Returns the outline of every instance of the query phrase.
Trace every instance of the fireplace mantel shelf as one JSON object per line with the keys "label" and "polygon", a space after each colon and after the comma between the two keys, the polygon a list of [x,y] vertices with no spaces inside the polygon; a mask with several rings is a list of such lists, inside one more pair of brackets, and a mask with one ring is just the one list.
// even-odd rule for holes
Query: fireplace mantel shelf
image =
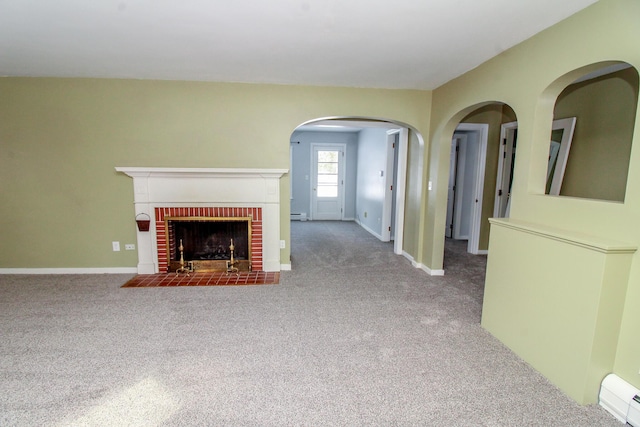
{"label": "fireplace mantel shelf", "polygon": [[138,255],[138,274],[153,274],[159,272],[158,243],[156,236],[156,208],[249,208],[262,209],[262,263],[264,271],[280,271],[280,220],[280,195],[281,177],[287,173],[288,169],[212,168],[121,167],[115,167],[116,172],[132,177],[135,215],[145,214],[150,217],[150,232],[137,231]]}
{"label": "fireplace mantel shelf", "polygon": [[138,177],[182,177],[187,178],[191,177],[195,178],[208,177],[249,177],[278,178],[287,173],[289,169],[264,169],[242,168],[174,168],[152,167],[115,167],[116,171],[123,173],[133,178]]}

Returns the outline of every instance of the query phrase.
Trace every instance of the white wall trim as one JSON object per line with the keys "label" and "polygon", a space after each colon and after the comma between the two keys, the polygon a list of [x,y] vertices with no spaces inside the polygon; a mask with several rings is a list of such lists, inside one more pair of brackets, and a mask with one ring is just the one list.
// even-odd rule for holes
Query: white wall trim
{"label": "white wall trim", "polygon": [[354,221],[365,230],[380,240],[384,242],[389,242],[389,240],[384,240],[384,237],[367,226],[359,221],[359,220]]}
{"label": "white wall trim", "polygon": [[62,275],[67,274],[137,274],[138,271],[136,267],[109,267],[107,268],[0,268],[0,275],[8,275],[12,274],[19,275],[33,275],[56,274]]}
{"label": "white wall trim", "polygon": [[415,264],[416,264],[412,255],[411,255],[407,252],[403,250],[401,253],[402,257],[403,256],[412,263],[412,264],[415,268]]}
{"label": "white wall trim", "polygon": [[433,276],[444,276],[445,272],[443,269],[433,270],[426,266],[422,264],[417,264],[416,267],[426,272],[428,275]]}
{"label": "white wall trim", "polygon": [[507,197],[509,192],[503,190],[503,196],[500,195],[500,190],[503,189],[504,169],[506,146],[506,142],[508,132],[518,128],[518,124],[517,120],[512,122],[504,123],[501,125],[500,138],[500,145],[497,169],[496,186],[494,200],[494,208],[493,217],[501,217],[500,210],[501,196]]}
{"label": "white wall trim", "polygon": [[445,272],[444,270],[433,270],[420,263],[416,262],[412,256],[405,251],[404,252],[403,250],[402,255],[409,260],[414,268],[420,269],[426,272],[428,275],[433,276],[444,276]]}
{"label": "white wall trim", "polygon": [[291,271],[292,269],[292,265],[290,264],[281,264],[280,266],[280,270],[283,271]]}
{"label": "white wall trim", "polygon": [[396,198],[395,213],[394,248],[394,253],[398,255],[402,254],[403,243],[405,207],[406,193],[406,183],[408,155],[409,133],[408,128],[404,127],[397,130],[389,130],[387,135],[399,134],[397,152],[397,169],[396,173],[397,177],[396,182],[397,187],[394,190],[394,197]]}

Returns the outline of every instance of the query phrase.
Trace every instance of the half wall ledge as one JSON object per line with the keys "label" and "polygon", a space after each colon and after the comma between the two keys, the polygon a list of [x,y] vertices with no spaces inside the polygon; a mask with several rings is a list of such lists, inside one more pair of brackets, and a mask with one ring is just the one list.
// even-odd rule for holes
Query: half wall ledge
{"label": "half wall ledge", "polygon": [[596,403],[601,380],[613,370],[620,326],[632,259],[636,250],[635,246],[598,237],[510,219],[490,219],[491,227],[482,319],[481,325],[581,405]]}

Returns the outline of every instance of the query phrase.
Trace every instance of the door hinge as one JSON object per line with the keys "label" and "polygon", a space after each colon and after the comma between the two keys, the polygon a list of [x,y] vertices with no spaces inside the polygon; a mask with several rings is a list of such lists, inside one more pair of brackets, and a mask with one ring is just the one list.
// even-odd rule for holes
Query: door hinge
{"label": "door hinge", "polygon": [[391,191],[393,191],[393,185],[391,185],[390,188]]}
{"label": "door hinge", "polygon": [[507,141],[507,139],[505,138],[503,138],[503,145],[506,145]]}
{"label": "door hinge", "polygon": [[395,143],[392,143],[392,148],[396,149],[395,148]]}
{"label": "door hinge", "polygon": [[498,191],[498,196],[502,196],[503,192],[501,189]]}
{"label": "door hinge", "polygon": [[391,231],[391,227],[389,225],[388,230],[389,231]]}
{"label": "door hinge", "polygon": [[503,151],[503,158],[506,159],[506,151]]}

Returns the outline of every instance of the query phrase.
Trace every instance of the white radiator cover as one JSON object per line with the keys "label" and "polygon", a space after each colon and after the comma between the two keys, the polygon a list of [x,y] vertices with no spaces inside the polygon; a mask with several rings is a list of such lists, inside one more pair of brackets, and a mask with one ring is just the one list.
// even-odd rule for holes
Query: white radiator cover
{"label": "white radiator cover", "polygon": [[627,423],[635,427],[640,426],[640,395],[637,394],[631,402],[629,407],[629,411],[627,417]]}
{"label": "white radiator cover", "polygon": [[640,391],[633,386],[614,374],[608,374],[602,382],[599,397],[599,404],[602,406],[616,418],[623,423],[627,423],[635,427],[640,427]]}
{"label": "white radiator cover", "polygon": [[306,221],[307,219],[307,214],[304,212],[300,213],[291,213],[290,215],[290,219],[293,220],[302,221]]}

